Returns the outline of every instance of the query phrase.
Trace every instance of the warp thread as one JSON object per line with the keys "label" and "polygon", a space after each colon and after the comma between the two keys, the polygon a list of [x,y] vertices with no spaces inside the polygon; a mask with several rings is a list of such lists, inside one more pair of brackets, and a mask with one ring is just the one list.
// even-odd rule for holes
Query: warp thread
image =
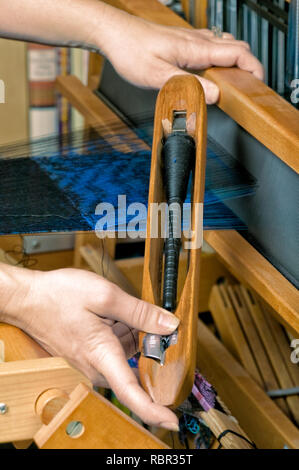
{"label": "warp thread", "polygon": [[[0,148],[0,234],[43,232],[77,230],[93,230],[100,217],[95,214],[95,207],[102,202],[109,203],[118,210],[118,195],[124,194],[127,198],[127,206],[138,201],[147,206],[150,165],[150,151],[143,149],[122,132],[116,138],[126,147],[126,151],[121,151],[114,147],[115,135],[102,138],[98,136],[92,138],[68,136],[58,141],[56,137],[40,139],[37,142],[13,145]],[[207,152],[206,180],[204,214],[204,228],[211,229],[223,228],[246,229],[245,224],[223,203],[232,198],[251,195],[255,191],[256,181],[237,161],[217,145],[209,141]],[[116,218],[107,221],[107,230],[119,229],[123,221],[123,214],[120,221],[116,210]],[[125,222],[132,220],[135,215],[125,214]],[[186,201],[190,203],[190,186]]]}

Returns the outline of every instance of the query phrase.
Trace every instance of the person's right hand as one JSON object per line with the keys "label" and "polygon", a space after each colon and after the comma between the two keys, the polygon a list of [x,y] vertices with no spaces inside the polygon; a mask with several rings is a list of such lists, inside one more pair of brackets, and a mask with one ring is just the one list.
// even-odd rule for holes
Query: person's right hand
{"label": "person's right hand", "polygon": [[[118,73],[128,81],[140,87],[160,89],[172,76],[194,71],[204,70],[213,66],[226,67],[236,67],[252,73],[256,78],[262,80],[264,76],[263,66],[250,50],[249,44],[244,41],[237,40],[229,33],[224,32],[221,38],[215,36],[211,30],[205,29],[193,29],[177,27],[171,27],[152,23],[120,11],[111,10],[111,25],[100,29],[95,28],[90,34],[90,41],[98,45],[109,59]],[[219,90],[217,85],[211,81],[201,76],[195,75],[203,87],[207,104],[215,104],[219,98]],[[111,26],[115,21],[115,27]]]}
{"label": "person's right hand", "polygon": [[103,376],[120,401],[141,418],[146,423],[163,427],[173,430],[178,430],[178,421],[176,415],[165,407],[155,404],[139,384],[137,378],[128,364],[127,359],[136,353],[138,345],[137,330],[164,335],[172,333],[179,324],[175,316],[160,308],[126,294],[116,285],[93,273],[75,269],[64,269],[48,272],[30,271],[25,269],[5,266],[6,270],[18,281],[12,295],[7,296],[4,309],[0,312],[0,321],[13,324],[23,329],[52,355],[65,358],[88,377],[97,385],[104,385]]}

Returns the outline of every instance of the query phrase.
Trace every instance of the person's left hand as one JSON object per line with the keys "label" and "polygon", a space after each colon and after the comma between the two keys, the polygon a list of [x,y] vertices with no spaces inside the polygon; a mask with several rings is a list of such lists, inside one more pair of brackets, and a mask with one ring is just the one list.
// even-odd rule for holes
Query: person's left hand
{"label": "person's left hand", "polygon": [[148,424],[159,426],[172,430],[178,430],[178,420],[175,414],[167,408],[154,402],[150,396],[143,390],[136,375],[127,362],[128,358],[135,354],[138,348],[138,331],[162,335],[170,334],[178,327],[179,321],[174,315],[161,308],[127,294],[116,285],[93,273],[83,270],[68,268],[44,272],[0,264],[0,320],[21,328],[53,356],[63,357],[88,377],[96,385],[110,387],[121,402]]}

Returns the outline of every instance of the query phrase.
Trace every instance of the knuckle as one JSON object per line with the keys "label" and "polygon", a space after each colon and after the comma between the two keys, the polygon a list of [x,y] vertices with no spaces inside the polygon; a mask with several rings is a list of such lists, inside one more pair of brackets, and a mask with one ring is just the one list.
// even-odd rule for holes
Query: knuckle
{"label": "knuckle", "polygon": [[99,372],[101,372],[103,364],[107,361],[108,356],[111,354],[109,350],[105,345],[106,344],[101,344],[101,346],[100,347],[90,348],[88,356],[88,363],[95,369]]}
{"label": "knuckle", "polygon": [[143,326],[146,322],[148,315],[149,311],[148,304],[145,302],[137,299],[135,306],[135,307],[132,312],[132,320],[134,320],[134,324],[141,330]]}
{"label": "knuckle", "polygon": [[124,403],[127,393],[127,383],[125,387],[123,384],[119,384],[116,391],[115,389],[114,392],[117,398],[120,402],[120,403]]}
{"label": "knuckle", "polygon": [[127,400],[128,396],[128,390],[134,390],[136,386],[136,385],[135,381],[131,380],[129,380],[124,383],[118,383],[116,387],[114,388],[114,392],[117,398],[121,403],[125,404]]}
{"label": "knuckle", "polygon": [[104,280],[100,280],[100,302],[103,308],[104,309],[109,308],[109,307],[115,298],[117,289],[117,288],[114,284],[109,282],[109,281]]}
{"label": "knuckle", "polygon": [[244,47],[248,49],[249,50],[250,50],[250,46],[248,42],[244,41],[239,41],[239,44]]}
{"label": "knuckle", "polygon": [[225,37],[227,39],[235,39],[234,35],[230,33],[226,32],[223,33],[223,37]]}
{"label": "knuckle", "polygon": [[245,49],[242,45],[238,44],[236,50],[236,51],[239,56],[248,57],[248,55],[251,55],[250,51],[246,48]]}
{"label": "knuckle", "polygon": [[95,385],[99,382],[102,377],[91,365],[85,372],[86,375],[92,383],[94,385]]}

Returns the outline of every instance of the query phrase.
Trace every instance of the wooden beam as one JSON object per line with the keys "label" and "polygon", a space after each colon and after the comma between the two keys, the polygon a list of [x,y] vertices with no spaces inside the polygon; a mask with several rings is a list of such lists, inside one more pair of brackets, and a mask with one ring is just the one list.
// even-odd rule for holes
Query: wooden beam
{"label": "wooden beam", "polygon": [[[286,362],[281,349],[283,347],[283,343],[281,343],[281,335],[280,326],[269,312],[265,312],[264,317],[267,327],[272,336],[273,342],[272,348],[277,350],[276,358],[272,364],[277,376],[278,380],[280,384],[281,388],[291,388],[299,385],[299,383],[294,384],[286,363],[290,362],[290,352]],[[286,401],[290,409],[294,419],[299,427],[299,397],[295,395],[286,397]]]}
{"label": "wooden beam", "polygon": [[[272,342],[262,345],[264,346],[262,354],[257,359],[257,364],[262,359],[263,361],[258,369],[255,364],[254,359],[257,355],[257,351],[249,348],[246,338],[239,322],[227,291],[227,286],[223,284],[213,286],[210,298],[209,306],[219,334],[222,341],[225,346],[257,382],[258,384],[262,385],[265,390],[271,390],[281,388],[277,380],[268,357],[271,351]],[[289,416],[289,411],[284,399],[279,399],[274,402]]]}
{"label": "wooden beam", "polygon": [[202,75],[206,78],[216,83],[220,89],[220,99],[218,103],[219,107],[248,132],[270,150],[285,163],[297,173],[299,173],[299,111],[280,96],[269,87],[249,73],[235,68],[219,68],[215,67],[204,72]]}
{"label": "wooden beam", "polygon": [[0,323],[0,340],[3,342],[5,350],[5,362],[47,357],[51,356],[31,338],[18,328],[8,324]]}
{"label": "wooden beam", "polygon": [[131,295],[136,297],[138,294],[134,287],[123,274],[108,253],[103,250],[103,248],[96,248],[90,245],[80,247],[80,252],[83,258],[88,264],[94,272],[103,277],[116,284],[126,292]]}
{"label": "wooden beam", "polygon": [[267,302],[277,313],[282,323],[296,331],[299,332],[299,291],[273,266],[236,231],[225,231],[205,231],[204,235],[207,242],[214,248],[230,271],[243,283],[253,288],[255,292]]}
{"label": "wooden beam", "polygon": [[[30,269],[46,271],[61,268],[72,265],[73,257],[73,250],[63,250],[63,251],[40,253],[35,253],[29,256],[28,258]],[[0,261],[9,264],[16,265],[23,255],[22,254],[23,242],[20,235],[0,235]],[[16,249],[15,260],[11,255]],[[32,236],[32,232],[31,234],[21,234],[24,235],[28,235]],[[30,260],[34,261],[31,266]],[[34,236],[38,236],[40,234],[34,234]]]}
{"label": "wooden beam", "polygon": [[[272,350],[267,348],[262,339],[256,326],[249,307],[247,303],[247,295],[248,291],[241,285],[237,286],[233,286],[234,294],[237,301],[240,305],[237,311],[238,317],[243,329],[249,345],[251,349],[264,383],[264,389],[267,391],[280,388],[280,384],[276,377],[269,358]],[[291,416],[285,400],[282,398],[274,402],[289,416]],[[272,320],[281,328],[274,319]],[[246,364],[243,364],[246,369]],[[269,345],[271,349],[271,345]]]}
{"label": "wooden beam", "polygon": [[197,366],[201,372],[216,389],[220,396],[236,418],[242,428],[258,448],[273,449],[281,449],[285,447],[299,449],[299,431],[295,426],[255,382],[238,362],[233,357],[203,322],[199,320],[198,331],[197,358]]}
{"label": "wooden beam", "polygon": [[[166,449],[169,447],[154,436],[103,397],[82,384],[79,384],[71,394],[69,400],[60,412],[58,412],[48,425],[44,425],[36,434],[34,439],[38,447],[45,449]],[[82,433],[77,437],[72,437],[66,433],[67,425],[74,420],[83,424]]]}
{"label": "wooden beam", "polygon": [[210,309],[218,331],[223,342],[228,349],[240,362],[246,369],[254,380],[261,386],[263,386],[263,381],[259,370],[258,369],[252,353],[246,340],[246,338],[239,323],[236,313],[230,298],[224,285],[215,285],[212,290],[210,301]]}
{"label": "wooden beam", "polygon": [[165,6],[157,0],[105,0],[105,3],[109,4],[112,6],[149,21],[168,26],[176,26],[192,28],[185,20],[172,11],[172,10]]}
{"label": "wooden beam", "polygon": [[[206,312],[209,310],[209,301],[211,290],[212,288],[219,278],[225,277],[230,280],[234,279],[226,268],[219,260],[216,253],[207,253],[202,251],[200,256],[201,270],[198,284],[199,292],[199,313]],[[139,296],[141,296],[142,281],[143,277],[144,257],[138,257],[136,258],[132,258],[115,260],[115,263],[135,288]],[[183,287],[187,270],[187,265],[188,261],[186,252],[181,252],[179,263],[178,288],[178,297],[180,297]]]}
{"label": "wooden beam", "polygon": [[[181,0],[183,10],[188,21],[190,23],[196,28],[208,28],[208,0]],[[192,3],[192,11],[190,9]]]}
{"label": "wooden beam", "polygon": [[[212,407],[208,412],[200,412],[200,417],[204,420],[211,430],[218,441],[219,437],[218,445],[225,449],[250,449],[254,448],[254,444],[249,444],[250,439],[246,435],[239,425],[232,416],[229,416],[222,412]],[[222,439],[220,437],[223,432],[228,432],[226,431],[231,429],[232,433],[228,433],[224,435]],[[238,436],[233,433],[237,433],[244,438]]]}
{"label": "wooden beam", "polygon": [[78,370],[72,368],[63,358],[50,358],[46,358],[2,363],[0,369],[0,391],[1,401],[7,404],[8,410],[6,414],[1,415],[0,426],[0,442],[8,442],[28,439],[32,438],[42,424],[39,417],[35,411],[35,404],[39,396],[48,389],[57,387],[62,389],[65,393],[70,393],[81,381],[91,387],[90,381]]}
{"label": "wooden beam", "polygon": [[[86,124],[91,126],[103,136],[109,135],[109,143],[121,151],[128,152],[132,149],[131,145],[128,146],[125,142],[128,141],[136,144],[137,149],[143,150],[148,148],[144,142],[137,138],[136,134],[127,127],[88,87],[84,86],[78,78],[71,75],[58,77],[56,81],[56,87],[69,102],[83,115],[86,120]],[[124,135],[127,138],[123,139]]]}
{"label": "wooden beam", "polygon": [[[231,117],[247,131],[268,148],[298,174],[299,170],[299,111],[262,82],[255,78],[251,73],[235,68],[222,68],[212,67],[204,72],[203,76],[215,82],[220,87],[220,99],[218,105],[223,111]],[[164,25],[192,28],[189,24],[157,0],[106,0],[107,3],[144,19]]]}
{"label": "wooden beam", "polygon": [[[266,390],[269,390],[268,380],[272,383],[271,388],[276,388],[271,381],[273,378],[273,372],[265,351],[264,347],[255,327],[254,323],[240,291],[240,285],[234,285],[232,286],[228,286],[227,290],[234,306],[234,309],[245,336],[248,345],[257,366],[261,379],[261,383],[257,382]],[[242,365],[247,369],[246,364]]]}

